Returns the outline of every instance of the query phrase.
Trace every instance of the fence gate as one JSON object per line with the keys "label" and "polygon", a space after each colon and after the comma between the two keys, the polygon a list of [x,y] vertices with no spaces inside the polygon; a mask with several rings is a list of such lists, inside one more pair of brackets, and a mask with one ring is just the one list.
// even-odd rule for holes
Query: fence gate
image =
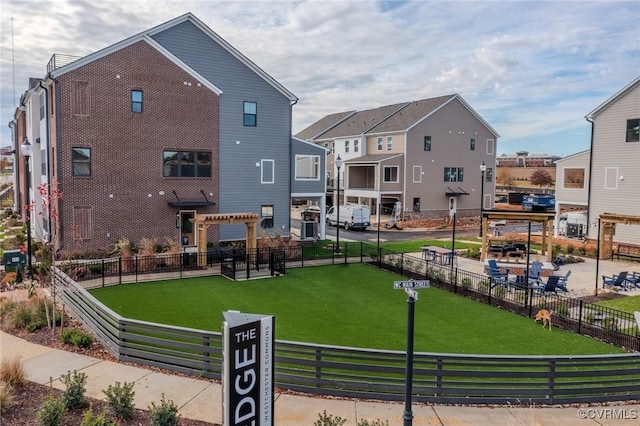
{"label": "fence gate", "polygon": [[235,281],[236,277],[236,267],[237,267],[236,263],[235,256],[225,258],[221,259],[220,263],[221,271],[221,275],[225,276]]}
{"label": "fence gate", "polygon": [[285,255],[285,251],[281,249],[272,249],[270,252],[270,256],[269,261],[271,274],[272,276],[279,275],[285,275],[286,268]]}

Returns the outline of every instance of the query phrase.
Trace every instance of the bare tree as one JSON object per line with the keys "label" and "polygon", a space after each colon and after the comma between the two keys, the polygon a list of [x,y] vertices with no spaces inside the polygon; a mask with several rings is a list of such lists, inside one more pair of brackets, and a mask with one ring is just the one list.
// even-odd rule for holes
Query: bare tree
{"label": "bare tree", "polygon": [[543,169],[536,169],[531,175],[529,179],[530,183],[534,185],[538,186],[542,188],[543,187],[549,186],[553,184],[553,179],[551,175],[547,170]]}

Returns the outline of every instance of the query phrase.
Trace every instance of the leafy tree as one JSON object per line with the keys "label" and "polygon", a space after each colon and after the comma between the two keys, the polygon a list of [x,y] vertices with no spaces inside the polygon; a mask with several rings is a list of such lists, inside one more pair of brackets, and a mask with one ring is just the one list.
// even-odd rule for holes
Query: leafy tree
{"label": "leafy tree", "polygon": [[553,179],[551,175],[547,170],[543,169],[537,169],[531,174],[530,179],[531,184],[541,187],[549,186],[553,184]]}

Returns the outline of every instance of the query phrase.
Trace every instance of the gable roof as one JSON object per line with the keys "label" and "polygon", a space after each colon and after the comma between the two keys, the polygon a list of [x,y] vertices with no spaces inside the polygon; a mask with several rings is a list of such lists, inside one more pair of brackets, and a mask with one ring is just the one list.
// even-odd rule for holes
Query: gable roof
{"label": "gable roof", "polygon": [[[443,96],[384,106],[359,112],[354,112],[330,128],[326,126],[332,115],[327,116],[298,133],[299,138],[304,131],[305,138],[319,141],[345,137],[358,136],[364,134],[377,134],[408,131],[449,103],[457,100],[497,138],[499,134],[458,94]],[[327,128],[327,130],[314,135],[315,131]],[[346,113],[339,113],[335,116]]]}
{"label": "gable roof", "polygon": [[356,111],[346,111],[344,112],[329,114],[296,134],[295,136],[301,139],[312,140],[323,133],[327,131],[345,119],[356,113]]}
{"label": "gable roof", "polygon": [[587,115],[584,117],[588,120],[595,118],[595,116],[602,112],[612,104],[616,102],[621,98],[629,92],[637,87],[640,83],[640,76],[639,76],[629,84],[609,98],[605,102],[601,104]]}
{"label": "gable roof", "polygon": [[396,104],[383,106],[373,109],[357,112],[314,139],[317,141],[342,137],[357,136],[366,133],[372,128],[392,115],[408,104],[407,102]]}
{"label": "gable roof", "polygon": [[216,87],[214,82],[208,80],[155,41],[152,36],[184,22],[189,21],[227,51],[292,102],[297,102],[298,98],[227,42],[191,13],[187,13],[169,21],[135,35],[88,55],[50,72],[50,75],[54,78],[83,66],[89,63],[102,58],[114,52],[122,49],[141,41],[145,41],[208,88],[218,94],[223,92]]}

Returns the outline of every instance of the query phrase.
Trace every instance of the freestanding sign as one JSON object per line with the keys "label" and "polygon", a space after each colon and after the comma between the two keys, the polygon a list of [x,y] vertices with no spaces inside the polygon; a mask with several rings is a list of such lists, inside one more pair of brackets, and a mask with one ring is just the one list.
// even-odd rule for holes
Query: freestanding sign
{"label": "freestanding sign", "polygon": [[273,365],[274,351],[274,332],[275,320],[273,316],[269,316],[227,311],[223,313],[223,327],[223,426],[274,426],[274,407],[273,403],[274,389],[274,369]]}

